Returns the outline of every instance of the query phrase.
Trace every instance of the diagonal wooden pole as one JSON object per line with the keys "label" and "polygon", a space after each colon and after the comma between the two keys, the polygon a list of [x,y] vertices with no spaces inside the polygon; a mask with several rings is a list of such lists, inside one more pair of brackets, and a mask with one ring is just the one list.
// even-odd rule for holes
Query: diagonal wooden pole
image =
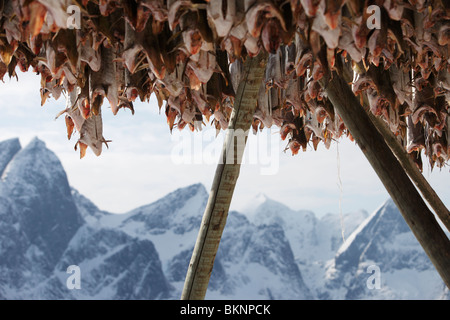
{"label": "diagonal wooden pole", "polygon": [[371,120],[379,131],[383,136],[386,142],[401,164],[409,176],[430,206],[439,218],[448,231],[450,231],[450,212],[434,190],[414,163],[400,143],[381,118],[374,116],[367,107],[365,109]]}
{"label": "diagonal wooden pole", "polygon": [[403,168],[389,147],[380,133],[376,128],[363,108],[345,81],[334,72],[328,82],[322,81],[321,84],[330,100],[366,157],[396,204],[405,220],[447,286],[450,288],[450,241],[442,230],[434,216],[425,203]]}
{"label": "diagonal wooden pole", "polygon": [[[416,165],[411,159],[406,151],[399,141],[381,118],[377,117],[369,110],[367,98],[364,94],[363,97],[363,105],[366,112],[375,126],[384,138],[386,142],[401,164],[408,175],[414,183],[424,198],[439,218],[448,231],[450,231],[450,212],[437,194],[425,178]],[[392,83],[389,79],[389,72],[380,66],[375,68],[372,64],[369,75],[374,81],[382,82],[380,81],[388,80],[385,82]],[[352,79],[350,70],[344,70],[344,78],[347,82],[352,81]],[[363,73],[364,68],[362,66],[360,62],[356,67],[358,73]],[[376,77],[383,78],[383,80],[375,80]],[[380,89],[387,88],[387,86],[385,86]]]}
{"label": "diagonal wooden pole", "polygon": [[248,57],[244,64],[244,69],[237,92],[234,105],[222,151],[221,160],[217,168],[197,239],[188,269],[181,298],[183,300],[199,300],[205,297],[214,262],[226,221],[230,204],[239,172],[248,133],[252,123],[257,101],[260,86],[264,76],[267,59],[267,53],[263,52],[253,58]]}

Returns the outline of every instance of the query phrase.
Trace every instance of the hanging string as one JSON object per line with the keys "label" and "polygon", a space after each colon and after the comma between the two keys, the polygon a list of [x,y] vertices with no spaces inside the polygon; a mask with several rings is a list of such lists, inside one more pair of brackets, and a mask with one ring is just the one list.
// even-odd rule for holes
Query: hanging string
{"label": "hanging string", "polygon": [[340,218],[341,230],[341,234],[343,242],[345,242],[345,232],[344,219],[342,209],[342,201],[343,191],[343,187],[340,175],[340,160],[339,147],[339,143],[338,140],[336,146],[337,154],[337,167],[338,185],[340,193],[339,198],[339,210]]}

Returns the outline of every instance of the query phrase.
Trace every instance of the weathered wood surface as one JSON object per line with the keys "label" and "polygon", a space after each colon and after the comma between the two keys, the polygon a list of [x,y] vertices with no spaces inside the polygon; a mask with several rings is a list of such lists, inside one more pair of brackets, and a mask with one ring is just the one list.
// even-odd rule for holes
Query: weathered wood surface
{"label": "weathered wood surface", "polygon": [[383,137],[374,125],[367,114],[345,81],[338,74],[333,74],[332,78],[321,83],[334,106],[352,135],[396,204],[408,225],[446,284],[450,289],[450,241],[442,230],[434,216],[425,203],[403,168],[385,141]]}
{"label": "weathered wood surface", "polygon": [[233,111],[222,151],[221,160],[217,167],[209,197],[205,210],[197,240],[189,266],[181,298],[185,300],[197,300],[204,299],[213,267],[215,258],[226,222],[229,208],[237,179],[239,175],[242,158],[248,134],[253,118],[260,86],[263,79],[267,60],[267,54],[263,53],[254,58],[248,58],[244,64],[244,69],[237,92]]}
{"label": "weathered wood surface", "polygon": [[386,142],[393,152],[403,167],[405,171],[414,183],[424,198],[442,222],[449,232],[450,230],[450,212],[440,198],[408,155],[397,139],[381,119],[373,115],[370,111],[366,110],[371,120],[383,136]]}
{"label": "weathered wood surface", "polygon": [[[439,218],[448,231],[450,231],[450,212],[435,191],[428,182],[420,171],[398,139],[388,127],[385,121],[373,114],[369,109],[369,104],[366,95],[363,93],[363,106],[373,124],[381,134],[390,148],[397,158],[410,178],[414,183],[424,198]],[[380,82],[391,83],[389,76],[387,71],[380,67],[375,68],[373,67],[368,69],[368,75],[376,82]],[[352,71],[348,66],[342,69],[343,77],[347,83],[353,80]],[[386,97],[391,95],[389,92],[392,88],[384,86],[379,89],[388,92],[383,92]],[[355,66],[359,73],[364,73],[364,69],[360,63],[359,65]]]}

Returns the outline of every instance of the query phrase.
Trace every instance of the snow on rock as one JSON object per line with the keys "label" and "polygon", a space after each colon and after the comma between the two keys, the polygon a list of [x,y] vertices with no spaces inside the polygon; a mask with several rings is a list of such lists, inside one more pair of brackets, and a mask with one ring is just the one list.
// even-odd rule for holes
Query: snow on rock
{"label": "snow on rock", "polygon": [[85,225],[75,235],[55,269],[56,276],[64,284],[67,278],[66,270],[69,265],[78,265],[82,271],[82,289],[72,292],[75,298],[82,299],[164,299],[170,297],[172,288],[164,276],[158,254],[152,242],[147,240],[138,240],[119,230],[104,228],[95,228]]}
{"label": "snow on rock", "polygon": [[329,288],[345,288],[345,290],[337,290],[328,298],[339,299],[436,299],[445,298],[449,293],[434,267],[407,225],[393,201],[389,199],[377,210],[361,224],[338,250],[335,258],[329,265],[327,271],[328,281],[325,285]]}
{"label": "snow on rock", "polygon": [[[293,251],[285,232],[279,224],[264,224],[256,225],[252,223],[243,215],[236,212],[230,212],[216,258],[220,261],[220,267],[223,268],[222,277],[226,279],[207,293],[207,298],[216,299],[232,298],[241,299],[246,299],[250,297],[254,299],[312,299],[313,296],[304,281],[302,275],[294,257]],[[215,266],[212,273],[211,281],[215,280]]]}
{"label": "snow on rock", "polygon": [[[113,214],[101,210],[79,192],[70,187],[63,167],[55,154],[46,148],[45,143],[36,138],[22,149],[17,139],[0,142],[0,172],[3,171],[0,187],[0,299],[179,299],[209,194],[203,185],[197,184],[177,189],[157,201],[124,214]],[[206,297],[208,299],[449,299],[449,293],[393,203],[390,199],[370,216],[364,210],[342,215],[345,234],[345,243],[342,238],[341,216],[329,214],[319,219],[310,211],[295,211],[261,193],[245,215],[235,211],[230,212],[215,261]],[[81,290],[69,290],[66,285],[68,265],[78,265],[81,271]],[[381,274],[380,288],[370,289],[367,281],[374,266]]]}
{"label": "snow on rock", "polygon": [[20,143],[18,138],[13,138],[0,142],[0,177],[2,177],[5,170],[8,164],[15,155],[20,151],[21,147]]}
{"label": "snow on rock", "polygon": [[73,200],[65,171],[56,155],[46,147],[44,142],[35,137],[24,149],[19,151],[8,165],[6,178],[4,176],[2,194],[7,196],[12,202],[9,214],[16,216],[19,224],[29,241],[41,248],[47,250],[50,260],[56,261],[65,249],[68,243],[81,224],[81,219]]}

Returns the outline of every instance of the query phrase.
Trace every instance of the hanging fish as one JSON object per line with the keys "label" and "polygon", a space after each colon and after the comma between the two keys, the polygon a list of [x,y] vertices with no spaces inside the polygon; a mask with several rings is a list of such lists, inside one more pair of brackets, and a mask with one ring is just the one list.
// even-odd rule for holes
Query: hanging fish
{"label": "hanging fish", "polygon": [[67,131],[67,136],[69,141],[73,133],[74,127],[75,126],[73,121],[72,118],[68,115],[66,115],[65,120]]}
{"label": "hanging fish", "polygon": [[235,22],[236,16],[236,1],[240,0],[210,0],[207,6],[208,19],[210,19],[215,27],[215,31],[218,37],[222,38],[228,36]]}
{"label": "hanging fish", "polygon": [[261,37],[265,50],[270,53],[275,54],[279,48],[282,40],[281,35],[282,30],[281,25],[278,19],[273,18],[268,20],[263,28],[261,33]]}
{"label": "hanging fish", "polygon": [[89,97],[91,102],[98,110],[97,106],[103,102],[103,96],[108,99],[111,109],[114,115],[117,114],[119,107],[119,102],[118,93],[119,85],[116,78],[116,62],[114,61],[116,57],[112,48],[101,46],[101,60],[105,67],[100,69],[98,72],[91,72],[89,78]]}
{"label": "hanging fish", "polygon": [[325,19],[326,24],[330,27],[329,28],[333,30],[337,28],[340,22],[341,18],[341,9],[345,2],[345,0],[326,0],[320,3],[325,5],[323,9],[318,12],[322,13]]}
{"label": "hanging fish", "polygon": [[[331,28],[327,23],[324,15],[319,13],[314,18],[312,26],[312,30],[320,34],[325,41],[328,48],[335,49],[338,45],[341,32],[341,28],[339,22],[335,22],[333,20],[332,24],[335,28]],[[338,20],[340,20],[341,15],[338,15]]]}
{"label": "hanging fish", "polygon": [[140,0],[139,2],[139,6],[141,7],[145,7],[149,9],[153,18],[158,21],[161,22],[167,21],[168,17],[168,11],[166,7],[165,8],[164,0]]}
{"label": "hanging fish", "polygon": [[247,27],[251,36],[255,38],[259,38],[261,34],[262,28],[266,25],[267,21],[273,18],[277,20],[282,30],[287,31],[285,23],[284,18],[279,8],[276,7],[272,1],[268,0],[245,0],[246,15],[246,19]]}
{"label": "hanging fish", "polygon": [[425,141],[424,128],[422,123],[420,123],[414,124],[414,123],[411,116],[407,116],[407,129],[406,150],[409,154],[410,153],[414,151],[419,151],[424,148],[425,148]]}
{"label": "hanging fish", "polygon": [[316,14],[319,7],[320,1],[321,0],[300,0],[301,4],[304,9],[306,14],[310,17],[314,17]]}

